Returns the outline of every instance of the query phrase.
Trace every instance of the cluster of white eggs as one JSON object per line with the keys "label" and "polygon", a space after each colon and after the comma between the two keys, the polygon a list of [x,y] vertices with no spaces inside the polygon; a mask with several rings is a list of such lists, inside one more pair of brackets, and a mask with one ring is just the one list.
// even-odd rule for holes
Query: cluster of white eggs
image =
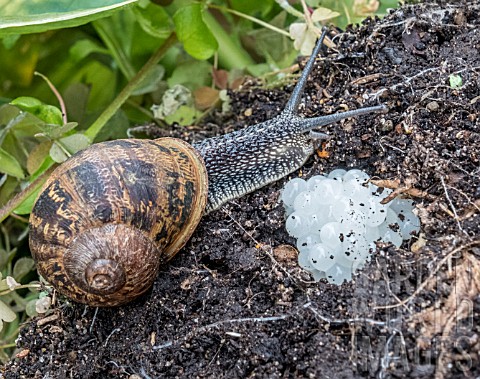
{"label": "cluster of white eggs", "polygon": [[289,234],[296,238],[299,252],[299,265],[310,272],[316,281],[325,278],[331,283],[341,284],[345,280],[349,281],[357,268],[362,268],[376,247],[375,242],[391,243],[398,247],[420,229],[419,219],[412,211],[414,207],[412,200],[397,198],[386,204],[380,203],[393,191],[386,188],[380,188],[370,183],[368,173],[355,169],[350,170],[336,169],[326,176],[315,176],[306,181],[300,178],[293,179],[286,184],[281,195],[287,214],[286,228]]}

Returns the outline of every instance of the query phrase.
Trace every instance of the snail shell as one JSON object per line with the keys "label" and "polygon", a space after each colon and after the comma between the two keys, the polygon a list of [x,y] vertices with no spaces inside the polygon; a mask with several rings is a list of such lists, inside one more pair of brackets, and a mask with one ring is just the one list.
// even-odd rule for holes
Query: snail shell
{"label": "snail shell", "polygon": [[172,138],[153,140],[119,140],[95,144],[77,154],[57,168],[42,188],[30,217],[30,247],[40,274],[60,292],[79,302],[95,306],[115,306],[129,302],[150,288],[161,264],[171,259],[188,240],[195,229],[204,211],[207,198],[208,183],[206,170],[202,159],[195,149],[183,141]]}

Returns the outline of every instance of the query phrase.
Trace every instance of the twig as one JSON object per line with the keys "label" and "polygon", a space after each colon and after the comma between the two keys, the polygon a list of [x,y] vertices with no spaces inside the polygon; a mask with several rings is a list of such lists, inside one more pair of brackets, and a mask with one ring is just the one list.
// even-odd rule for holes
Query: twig
{"label": "twig", "polygon": [[378,99],[379,96],[386,91],[395,89],[398,87],[403,86],[410,83],[412,81],[418,77],[423,75],[429,72],[438,70],[442,68],[443,67],[433,67],[424,70],[410,77],[408,77],[403,81],[391,86],[382,89],[372,94],[368,95],[371,98]]}
{"label": "twig", "polygon": [[[394,356],[390,351],[389,347],[394,338],[397,334],[400,336],[403,347],[403,351],[407,352],[405,340],[402,332],[397,329],[393,329],[392,333],[389,337],[385,345],[383,358],[380,360],[382,369],[379,373],[379,378],[382,379],[384,378],[384,375],[391,366],[391,361],[400,358]],[[408,368],[405,369],[408,371]],[[408,366],[408,360],[407,363]]]}
{"label": "twig", "polygon": [[36,284],[29,284],[19,285],[12,289],[8,289],[1,292],[0,291],[0,296],[3,296],[15,291],[19,289],[29,288],[30,289],[39,289],[43,287],[41,286],[43,285],[39,284],[34,283]]}
{"label": "twig", "polygon": [[[405,154],[405,151],[395,146],[389,144],[385,142],[383,142],[383,144],[391,148],[392,149],[396,150],[402,153],[403,154]],[[384,136],[379,139],[379,144],[382,146],[382,140],[385,139],[385,136]],[[385,151],[386,150],[382,147],[383,150]]]}
{"label": "twig", "polygon": [[118,328],[115,328],[109,335],[105,341],[104,346],[105,348],[108,344],[110,339],[113,335],[114,334],[120,331],[122,329]]}
{"label": "twig", "polygon": [[405,305],[418,295],[429,283],[432,278],[439,272],[441,268],[452,256],[461,251],[465,249],[468,249],[472,247],[480,244],[480,240],[475,240],[462,246],[461,246],[453,250],[444,257],[438,264],[425,281],[421,283],[419,287],[416,289],[414,293],[405,299],[395,304],[386,305],[382,306],[378,306],[374,307],[375,310],[384,309],[390,309],[399,307]]}
{"label": "twig", "polygon": [[286,314],[285,315],[265,317],[254,317],[234,319],[225,320],[206,325],[206,326],[199,329],[201,331],[216,327],[225,324],[235,323],[254,322],[267,322],[278,321],[283,320],[291,316]]}
{"label": "twig", "polygon": [[[231,319],[219,321],[194,330],[186,335],[181,339],[187,339],[195,334],[204,332],[208,330],[225,324],[237,323],[252,322],[271,322],[280,321],[286,319],[292,315],[286,314],[285,315],[266,317],[257,317],[247,318]],[[153,346],[152,350],[160,350],[169,347],[174,346],[179,340],[175,341],[168,341],[161,345]]]}
{"label": "twig", "polygon": [[92,333],[93,329],[97,316],[98,312],[100,308],[98,307],[95,308],[94,316],[93,316],[91,325],[89,329],[89,332]]}
{"label": "twig", "polygon": [[445,195],[448,201],[453,212],[455,217],[454,217],[457,223],[458,227],[460,231],[468,236],[468,235],[463,229],[461,226],[461,224],[455,207],[449,195],[447,188],[445,184],[444,178],[442,175],[440,178],[442,185],[444,189]]}
{"label": "twig", "polygon": [[336,319],[332,319],[324,316],[320,314],[316,308],[312,307],[312,304],[309,302],[301,307],[308,309],[317,316],[321,320],[330,324],[344,325],[345,324],[365,324],[365,323],[373,325],[380,326],[388,328],[392,328],[392,324],[398,321],[397,319],[393,319],[389,322],[381,321],[365,317],[363,318]]}

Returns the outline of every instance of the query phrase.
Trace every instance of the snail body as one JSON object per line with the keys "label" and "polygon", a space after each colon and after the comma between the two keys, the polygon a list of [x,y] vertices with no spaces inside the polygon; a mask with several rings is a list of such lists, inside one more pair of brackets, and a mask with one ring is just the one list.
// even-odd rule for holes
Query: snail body
{"label": "snail body", "polygon": [[275,118],[226,135],[208,139],[192,145],[174,138],[163,138],[155,140],[119,140],[95,144],[73,156],[54,171],[41,190],[30,217],[30,247],[40,274],[60,292],[79,302],[95,306],[116,306],[129,302],[150,288],[161,264],[172,258],[188,240],[204,214],[211,212],[230,200],[244,195],[279,179],[300,168],[313,152],[313,139],[326,136],[313,130],[347,117],[385,110],[383,105],[314,118],[302,118],[296,114],[304,86],[322,44],[325,31],[318,42],[283,112]]}

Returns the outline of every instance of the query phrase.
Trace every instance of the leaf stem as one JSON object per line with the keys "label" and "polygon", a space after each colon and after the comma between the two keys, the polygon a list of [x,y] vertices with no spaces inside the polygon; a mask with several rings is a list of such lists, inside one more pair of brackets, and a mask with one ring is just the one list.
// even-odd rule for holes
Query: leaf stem
{"label": "leaf stem", "polygon": [[108,121],[125,102],[140,83],[155,66],[160,60],[171,46],[177,41],[176,36],[173,32],[164,42],[162,46],[158,49],[138,72],[110,104],[90,127],[85,131],[85,135],[93,142],[98,133],[99,133]]}
{"label": "leaf stem", "polygon": [[210,12],[203,12],[203,19],[218,42],[218,61],[220,65],[229,70],[234,68],[238,69],[242,69],[256,63],[254,61],[251,57],[242,47],[240,43],[235,40],[237,39],[225,30]]}
{"label": "leaf stem", "polygon": [[266,28],[283,35],[290,37],[290,34],[286,31],[276,27],[268,23],[254,17],[226,7],[210,4],[209,3],[208,7],[230,13],[235,15],[253,22]]}
{"label": "leaf stem", "polygon": [[0,345],[0,350],[6,349],[9,348],[16,347],[16,343],[12,343],[8,344]]}
{"label": "leaf stem", "polygon": [[67,124],[68,120],[67,119],[67,112],[64,100],[59,92],[56,88],[46,76],[39,72],[35,71],[34,75],[40,76],[47,84],[50,88],[56,97],[59,103],[61,109],[63,122],[65,124]]}
{"label": "leaf stem", "polygon": [[[18,289],[29,288],[33,288],[37,289],[42,288],[42,285],[40,284],[26,284],[24,285],[20,285],[11,290],[9,289],[2,292],[0,292],[0,296],[3,296],[8,294],[12,292],[14,292]],[[17,301],[19,300],[17,299],[16,299]]]}
{"label": "leaf stem", "polygon": [[54,165],[43,173],[27,187],[22,191],[15,196],[4,205],[0,210],[0,223],[4,220],[25,200],[43,185],[43,184],[50,175],[57,165]]}
{"label": "leaf stem", "polygon": [[103,19],[92,22],[94,28],[112,55],[118,66],[120,70],[127,80],[131,80],[135,74],[135,70],[127,57],[126,53],[124,50],[123,46],[120,45],[116,39],[111,37],[104,23]]}
{"label": "leaf stem", "polygon": [[307,5],[305,1],[306,0],[301,0],[302,8],[303,6],[304,16],[305,20],[310,30],[314,32],[317,38],[320,37],[321,33],[320,29],[314,25]]}
{"label": "leaf stem", "polygon": [[276,0],[276,1],[286,12],[291,14],[299,18],[303,18],[304,16],[303,14],[292,6],[291,6],[287,0]]}

